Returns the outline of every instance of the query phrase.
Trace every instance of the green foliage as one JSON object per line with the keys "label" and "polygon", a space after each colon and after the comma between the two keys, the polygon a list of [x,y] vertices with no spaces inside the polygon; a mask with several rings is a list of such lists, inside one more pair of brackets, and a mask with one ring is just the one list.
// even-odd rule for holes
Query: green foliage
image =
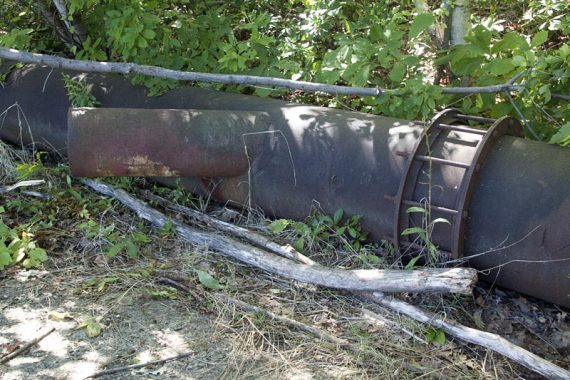
{"label": "green foliage", "polygon": [[[42,248],[38,247],[37,243],[33,238],[35,236],[27,231],[19,231],[6,225],[1,219],[0,222],[0,271],[11,265],[19,264],[26,268],[35,268],[41,265],[47,258],[47,252]],[[0,215],[5,211],[3,207],[0,207]]]}
{"label": "green foliage", "polygon": [[102,331],[104,327],[100,322],[100,318],[96,318],[90,317],[84,320],[79,326],[79,328],[83,328],[86,334],[89,338],[93,338],[96,337],[101,334]]}
{"label": "green foliage", "polygon": [[[570,12],[568,2],[561,0],[505,1],[478,0],[471,3],[472,19],[464,44],[442,50],[433,36],[442,32],[449,9],[444,6],[453,2],[440,2],[419,13],[413,2],[327,1],[290,1],[277,4],[272,1],[227,2],[147,1],[117,0],[103,2],[92,0],[68,0],[69,19],[79,21],[86,35],[81,45],[67,46],[58,41],[41,16],[33,7],[18,7],[16,3],[3,6],[5,21],[0,20],[0,44],[13,47],[57,51],[81,59],[133,62],[180,70],[270,76],[345,85],[387,88],[395,90],[378,98],[340,97],[294,94],[295,99],[329,105],[342,104],[356,110],[411,119],[426,119],[436,110],[451,105],[467,113],[494,117],[506,115],[519,116],[505,94],[443,95],[437,82],[448,86],[484,86],[504,83],[519,73],[524,73],[517,82],[526,88],[514,95],[515,103],[542,139],[554,143],[568,144],[569,102],[552,94],[568,94],[570,71],[570,50],[567,37],[570,32]],[[158,78],[134,76],[135,83],[144,83],[153,95],[159,95],[177,84]],[[260,96],[288,94],[281,90],[255,87],[206,85],[210,87],[253,92]],[[73,87],[78,104],[94,104],[83,89]]]}
{"label": "green foliage", "polygon": [[96,107],[99,103],[95,97],[91,92],[89,87],[84,80],[85,76],[81,76],[74,78],[66,74],[62,73],[62,77],[67,91],[70,102],[73,107]]}
{"label": "green foliage", "polygon": [[425,340],[429,343],[435,343],[439,345],[444,345],[446,342],[446,337],[445,332],[441,329],[437,329],[431,326],[429,326],[426,331],[425,334]]}
{"label": "green foliage", "polygon": [[200,284],[204,287],[208,289],[217,290],[223,288],[223,287],[216,278],[209,274],[208,272],[200,270],[196,270]]}
{"label": "green foliage", "polygon": [[344,218],[344,210],[338,209],[333,216],[326,215],[321,213],[315,212],[304,222],[297,222],[284,219],[275,220],[270,224],[270,228],[273,233],[280,233],[288,228],[295,232],[296,238],[294,246],[299,252],[305,252],[316,249],[323,250],[333,250],[342,249],[359,254],[359,258],[366,263],[377,263],[378,257],[360,251],[368,238],[367,233],[362,230],[359,221],[361,216],[353,216],[348,218]]}

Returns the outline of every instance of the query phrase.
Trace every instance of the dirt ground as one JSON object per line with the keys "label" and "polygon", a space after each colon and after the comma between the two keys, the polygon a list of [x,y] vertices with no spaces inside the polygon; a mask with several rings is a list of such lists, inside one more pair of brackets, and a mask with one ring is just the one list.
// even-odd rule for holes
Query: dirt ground
{"label": "dirt ground", "polygon": [[[74,183],[73,187],[83,201],[64,206],[77,211],[65,214],[60,211],[50,228],[38,229],[35,238],[47,250],[49,259],[36,270],[13,266],[0,272],[0,356],[8,354],[53,328],[53,332],[28,351],[0,365],[1,380],[40,379],[83,379],[100,371],[189,353],[188,357],[100,377],[112,379],[341,379],[463,378],[474,379],[541,378],[496,353],[447,336],[444,343],[427,342],[428,327],[376,305],[365,303],[349,294],[285,280],[251,268],[208,251],[207,247],[191,246],[167,232],[154,230],[126,209]],[[470,326],[497,333],[566,369],[570,368],[570,311],[511,292],[490,288],[482,283],[471,297],[398,295],[406,300],[438,314]],[[103,248],[111,235],[89,233],[79,212],[88,205],[91,218],[101,230],[112,224],[127,235],[137,230],[150,238],[139,246],[139,253],[131,257],[122,252],[112,258]],[[3,220],[9,226],[21,225],[35,214],[63,208],[69,194],[52,189],[52,197],[41,209],[8,207]],[[340,345],[259,313],[252,313],[235,306],[227,299],[237,299],[344,340],[347,344]],[[17,205],[29,196],[15,192],[0,201],[5,205]],[[197,274],[209,273],[219,284],[212,290]],[[256,219],[251,228],[267,232],[267,221]],[[236,221],[247,226],[251,218]]]}

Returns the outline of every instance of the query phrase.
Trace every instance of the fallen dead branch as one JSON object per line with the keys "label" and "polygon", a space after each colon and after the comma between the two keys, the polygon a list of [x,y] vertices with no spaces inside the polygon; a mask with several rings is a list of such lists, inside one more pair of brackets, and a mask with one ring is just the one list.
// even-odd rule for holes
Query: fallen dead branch
{"label": "fallen dead branch", "polygon": [[494,351],[513,360],[521,365],[550,379],[570,379],[570,371],[563,369],[548,361],[510,342],[499,335],[464,326],[452,320],[445,320],[438,318],[435,314],[424,311],[417,307],[393,297],[389,297],[379,292],[373,292],[375,293],[363,295],[366,299],[409,317],[420,322],[443,330],[448,334],[466,342],[472,343]]}
{"label": "fallen dead branch", "polygon": [[18,356],[27,351],[32,347],[36,345],[42,340],[49,335],[55,331],[55,328],[51,328],[50,330],[38,337],[16,350],[0,358],[0,364],[3,364]]}
{"label": "fallen dead branch", "polygon": [[29,180],[25,181],[21,181],[9,186],[0,187],[0,194],[4,194],[14,190],[21,187],[28,187],[40,185],[45,183],[45,180]]}
{"label": "fallen dead branch", "polygon": [[162,228],[169,222],[181,238],[196,245],[205,246],[215,251],[271,273],[299,281],[332,288],[359,291],[412,292],[422,293],[429,292],[470,294],[476,281],[476,271],[469,268],[463,268],[441,269],[433,268],[409,271],[399,270],[346,270],[299,264],[294,263],[287,259],[273,255],[261,249],[247,245],[229,237],[200,231],[176,221],[172,221],[164,214],[150,207],[144,202],[133,197],[124,191],[92,180],[82,179],[82,183],[100,193],[114,198],[134,211],[140,217]]}
{"label": "fallen dead branch", "polygon": [[161,205],[172,210],[180,213],[192,219],[206,224],[219,230],[248,241],[260,247],[284,257],[306,265],[319,265],[315,261],[302,254],[297,251],[290,245],[283,246],[274,242],[266,237],[250,230],[236,225],[219,220],[201,212],[175,203],[156,195],[146,189],[142,194],[145,199],[156,202]]}
{"label": "fallen dead branch", "polygon": [[189,352],[159,360],[149,362],[140,364],[131,365],[120,367],[113,368],[108,370],[101,371],[87,377],[84,380],[102,377],[104,376],[113,375],[118,373],[130,371],[131,370],[164,363],[171,361],[178,360],[188,357],[195,354],[193,352]]}

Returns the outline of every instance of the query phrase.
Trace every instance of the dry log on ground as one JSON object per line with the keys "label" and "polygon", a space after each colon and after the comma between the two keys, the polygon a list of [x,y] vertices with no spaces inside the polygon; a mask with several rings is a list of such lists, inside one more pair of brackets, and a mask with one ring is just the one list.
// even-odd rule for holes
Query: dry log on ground
{"label": "dry log on ground", "polygon": [[[409,271],[399,270],[345,270],[333,268],[327,268],[294,263],[287,259],[276,256],[258,248],[252,247],[231,238],[217,234],[203,232],[189,227],[177,221],[171,221],[173,227],[181,238],[189,242],[200,246],[204,246],[215,251],[271,273],[302,282],[314,284],[332,288],[359,291],[410,292],[422,293],[427,292],[470,294],[476,281],[476,271],[469,268],[438,269],[433,268]],[[150,207],[145,203],[133,197],[124,191],[92,180],[83,179],[81,182],[102,194],[113,197],[137,213],[137,215],[159,227],[164,227],[170,220],[166,215]]]}
{"label": "dry log on ground", "polygon": [[378,292],[363,295],[366,299],[409,317],[417,321],[443,330],[448,334],[466,342],[472,343],[489,349],[509,358],[527,368],[544,376],[549,379],[570,379],[570,371],[564,369],[510,342],[499,335],[467,327],[448,319],[444,320],[439,318],[435,314],[424,311],[417,307],[405,302],[390,296],[386,296]]}
{"label": "dry log on ground", "polygon": [[266,237],[250,230],[236,225],[219,220],[196,210],[172,202],[162,197],[158,196],[147,190],[143,192],[143,196],[148,200],[155,201],[161,205],[172,210],[180,213],[217,229],[248,241],[259,247],[275,253],[283,257],[288,258],[300,263],[310,265],[318,265],[317,263],[306,256],[301,254],[289,245],[283,246],[274,242]]}

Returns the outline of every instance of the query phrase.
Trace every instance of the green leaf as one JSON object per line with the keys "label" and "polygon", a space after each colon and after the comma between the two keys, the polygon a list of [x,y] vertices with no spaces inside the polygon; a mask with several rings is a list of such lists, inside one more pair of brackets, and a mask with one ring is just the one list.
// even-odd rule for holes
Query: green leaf
{"label": "green leaf", "polygon": [[543,44],[548,38],[548,31],[546,30],[542,30],[535,34],[531,41],[531,46],[533,47],[537,47]]}
{"label": "green leaf", "polygon": [[425,231],[420,227],[411,227],[407,228],[403,231],[402,231],[401,235],[405,235],[418,234],[422,233]]}
{"label": "green leaf", "polygon": [[439,218],[434,219],[431,223],[433,225],[440,223],[451,224],[448,219],[442,218],[441,217]]}
{"label": "green leaf", "polygon": [[0,246],[0,270],[2,270],[7,266],[9,266],[12,262],[12,258],[8,249]]}
{"label": "green leaf", "polygon": [[414,207],[410,207],[405,211],[408,213],[427,213],[427,209],[426,209],[422,207],[412,206]]}
{"label": "green leaf", "polygon": [[371,42],[376,42],[382,39],[383,31],[380,25],[378,24],[374,24],[371,28],[369,33],[369,37]]}
{"label": "green leaf", "polygon": [[125,247],[126,243],[124,242],[120,242],[111,246],[111,247],[107,253],[108,256],[110,257],[114,257]]}
{"label": "green leaf", "polygon": [[446,338],[445,333],[442,329],[437,329],[436,335],[434,341],[439,344],[443,346],[446,342]]}
{"label": "green leaf", "polygon": [[394,65],[394,66],[390,72],[389,75],[390,80],[391,80],[396,83],[400,83],[404,77],[406,73],[406,66],[403,62],[399,62]]}
{"label": "green leaf", "polygon": [[426,30],[431,26],[435,19],[431,13],[421,13],[416,16],[410,28],[409,37],[414,38],[418,36],[422,32]]}
{"label": "green leaf", "polygon": [[561,127],[555,135],[553,135],[549,142],[551,144],[568,144],[570,141],[570,122],[568,122],[563,126]]}
{"label": "green leaf", "polygon": [[333,217],[334,224],[337,225],[338,225],[341,220],[343,216],[343,209],[338,209],[335,213]]}
{"label": "green leaf", "polygon": [[295,243],[295,249],[300,252],[303,252],[305,244],[305,239],[301,237],[302,238],[298,238]]}
{"label": "green leaf", "polygon": [[507,59],[495,59],[485,65],[485,69],[492,74],[496,76],[500,76],[508,73],[514,70],[515,66],[512,61],[513,60]]}
{"label": "green leaf", "polygon": [[495,52],[500,52],[511,53],[517,50],[528,50],[529,46],[526,41],[525,37],[515,32],[509,32],[504,35],[502,39],[493,46],[492,51]]}
{"label": "green leaf", "polygon": [[351,227],[351,228],[348,229],[349,235],[353,238],[357,238],[358,234],[357,230]]}
{"label": "green leaf", "polygon": [[217,279],[210,275],[208,272],[200,270],[195,270],[198,275],[199,282],[200,282],[203,287],[210,289],[214,289],[214,290],[223,288],[222,286]]}
{"label": "green leaf", "polygon": [[153,30],[147,29],[145,29],[142,33],[143,37],[148,40],[154,38],[156,34]]}
{"label": "green leaf", "polygon": [[93,318],[89,318],[83,322],[80,327],[84,328],[86,335],[91,338],[98,336],[101,333],[103,326]]}
{"label": "green leaf", "polygon": [[406,264],[405,269],[409,270],[414,268],[416,263],[416,262],[423,256],[419,255],[413,258]]}
{"label": "green leaf", "polygon": [[133,242],[132,240],[126,240],[125,243],[127,252],[127,256],[130,258],[136,258],[138,255],[138,250],[136,246]]}
{"label": "green leaf", "polygon": [[285,219],[280,219],[273,221],[269,226],[269,227],[273,233],[279,233],[289,226],[290,222],[289,220]]}

